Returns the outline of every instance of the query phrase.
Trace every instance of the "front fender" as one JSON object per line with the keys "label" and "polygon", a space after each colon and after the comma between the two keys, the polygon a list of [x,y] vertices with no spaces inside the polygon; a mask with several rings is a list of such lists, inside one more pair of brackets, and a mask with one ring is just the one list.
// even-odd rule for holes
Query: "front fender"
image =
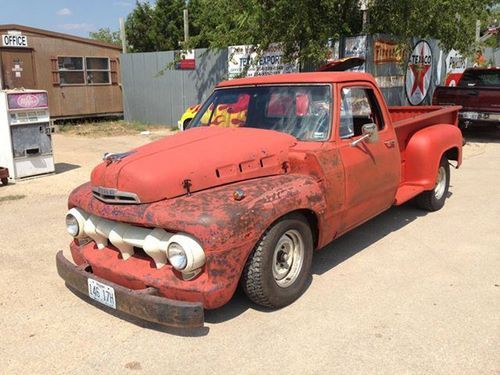
{"label": "front fender", "polygon": [[461,165],[462,159],[462,133],[458,127],[448,124],[440,124],[427,127],[418,131],[412,135],[406,147],[404,158],[404,174],[405,184],[422,186],[426,190],[431,190],[434,186],[440,160],[443,155],[447,154],[449,158],[457,161],[457,167]]}

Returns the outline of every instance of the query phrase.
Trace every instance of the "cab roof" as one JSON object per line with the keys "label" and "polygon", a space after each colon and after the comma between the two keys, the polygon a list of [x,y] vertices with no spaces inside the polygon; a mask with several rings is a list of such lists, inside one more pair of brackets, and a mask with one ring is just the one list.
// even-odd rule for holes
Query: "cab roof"
{"label": "cab roof", "polygon": [[368,81],[374,84],[376,84],[372,75],[367,73],[351,72],[312,72],[308,73],[296,73],[273,75],[253,77],[243,78],[224,81],[219,83],[216,87],[227,87],[247,85],[285,84],[308,83],[334,83],[354,81]]}

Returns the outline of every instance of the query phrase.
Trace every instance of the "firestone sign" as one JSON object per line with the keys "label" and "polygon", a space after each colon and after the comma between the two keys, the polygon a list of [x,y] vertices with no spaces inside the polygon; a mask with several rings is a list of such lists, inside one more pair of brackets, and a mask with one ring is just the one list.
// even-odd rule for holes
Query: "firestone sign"
{"label": "firestone sign", "polygon": [[406,95],[410,104],[413,105],[418,105],[423,102],[427,95],[431,84],[432,68],[432,51],[430,45],[425,41],[419,41],[415,46],[410,57],[407,68],[405,87]]}
{"label": "firestone sign", "polygon": [[19,47],[24,48],[28,47],[28,37],[24,35],[16,34],[7,34],[1,36],[2,44],[3,47]]}

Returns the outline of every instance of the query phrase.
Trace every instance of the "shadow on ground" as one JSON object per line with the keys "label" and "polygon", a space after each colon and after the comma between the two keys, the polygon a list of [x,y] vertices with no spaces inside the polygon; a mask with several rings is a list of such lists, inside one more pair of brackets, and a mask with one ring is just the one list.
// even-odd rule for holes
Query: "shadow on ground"
{"label": "shadow on ground", "polygon": [[80,167],[82,166],[73,164],[61,162],[62,163],[56,163],[55,166],[55,173],[58,174],[64,173],[75,169],[82,168]]}
{"label": "shadow on ground", "polygon": [[462,133],[464,138],[466,142],[485,143],[500,143],[500,124],[499,126],[481,127],[474,128],[474,127],[466,129],[462,129]]}
{"label": "shadow on ground", "polygon": [[[427,214],[427,212],[416,208],[409,204],[398,207],[394,207],[355,229],[329,244],[314,255],[312,269],[312,274],[321,275],[333,269],[338,265],[380,240],[392,232],[398,230],[412,222],[418,218]],[[272,312],[276,310],[266,309],[250,302],[239,287],[232,299],[224,306],[218,309],[205,311],[205,321],[214,324],[221,323],[234,318],[250,308],[265,312]],[[309,283],[307,287],[311,286],[311,277]]]}

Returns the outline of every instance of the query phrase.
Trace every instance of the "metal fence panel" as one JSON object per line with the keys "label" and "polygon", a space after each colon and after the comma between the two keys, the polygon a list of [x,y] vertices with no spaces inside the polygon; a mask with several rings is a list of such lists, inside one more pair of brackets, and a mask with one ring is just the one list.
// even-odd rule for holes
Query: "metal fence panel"
{"label": "metal fence panel", "polygon": [[196,70],[176,70],[171,65],[174,60],[174,51],[145,53],[121,54],[121,64],[124,106],[124,118],[128,121],[136,121],[154,124],[164,124],[170,126],[175,126],[178,120],[188,106],[200,103],[209,95],[215,85],[227,77],[227,50],[216,52],[212,51],[208,52],[204,49],[195,50]]}

